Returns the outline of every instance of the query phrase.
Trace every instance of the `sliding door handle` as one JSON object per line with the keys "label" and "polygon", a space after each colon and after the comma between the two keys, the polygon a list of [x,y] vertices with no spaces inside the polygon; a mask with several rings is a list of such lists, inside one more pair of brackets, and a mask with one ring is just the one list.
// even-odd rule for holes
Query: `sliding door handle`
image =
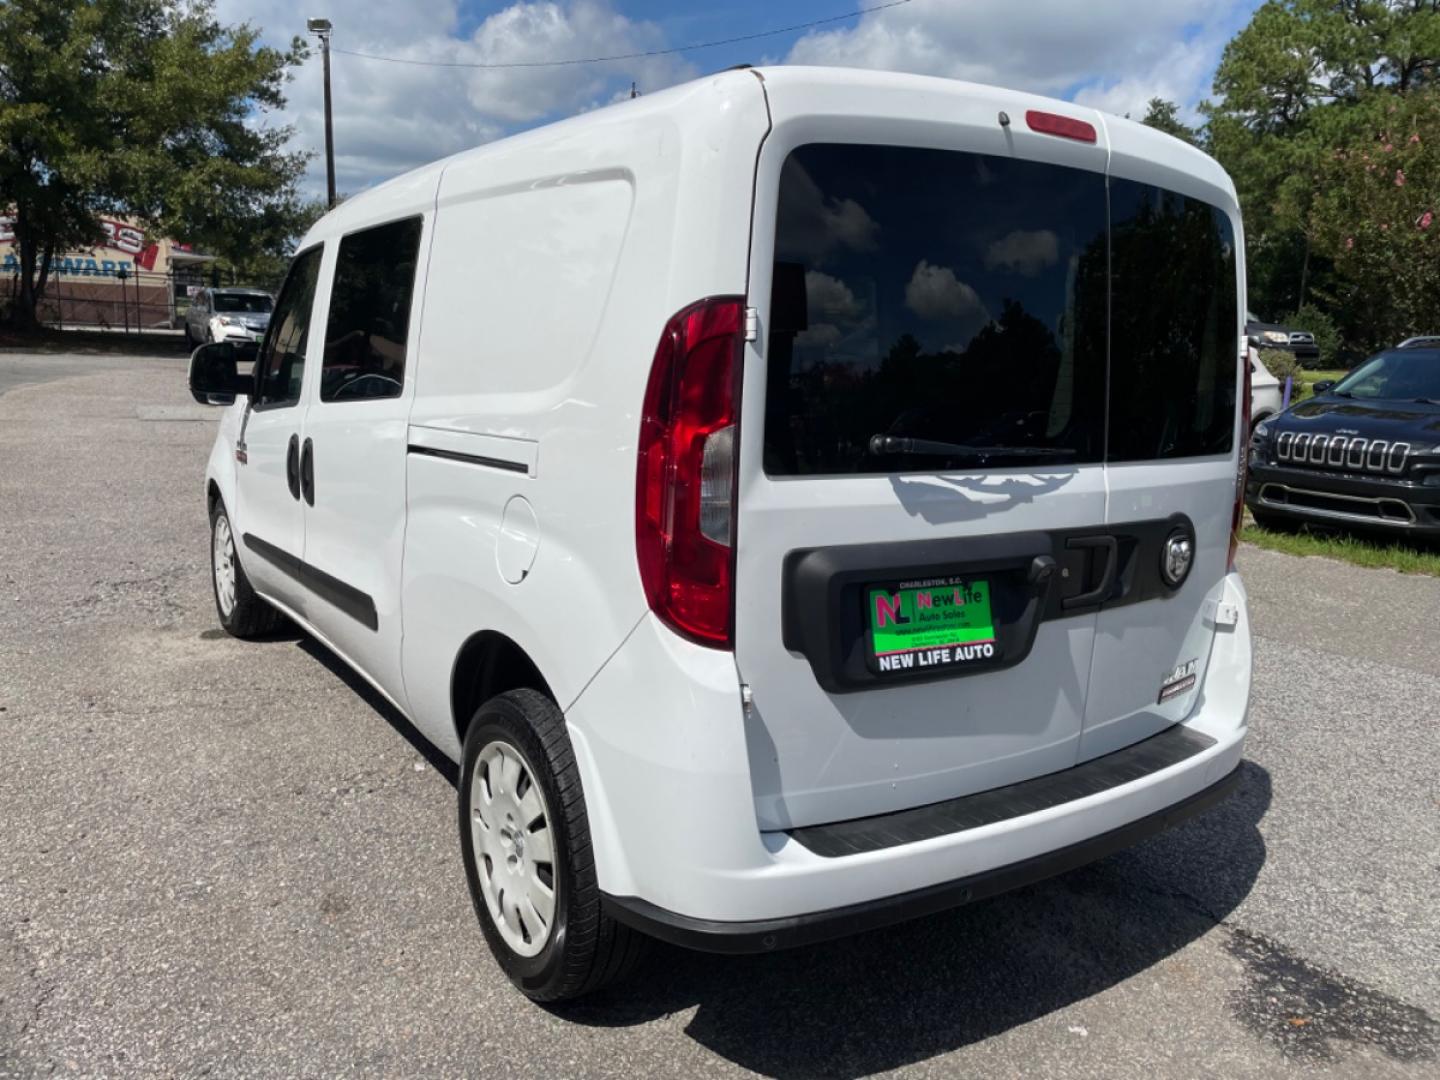
{"label": "sliding door handle", "polygon": [[314,480],[314,462],[313,445],[311,439],[307,437],[304,441],[300,462],[300,483],[302,494],[307,505],[313,506],[315,501]]}
{"label": "sliding door handle", "polygon": [[286,473],[287,485],[293,498],[297,500],[301,497],[301,473],[298,435],[292,434],[289,440],[286,459]]}

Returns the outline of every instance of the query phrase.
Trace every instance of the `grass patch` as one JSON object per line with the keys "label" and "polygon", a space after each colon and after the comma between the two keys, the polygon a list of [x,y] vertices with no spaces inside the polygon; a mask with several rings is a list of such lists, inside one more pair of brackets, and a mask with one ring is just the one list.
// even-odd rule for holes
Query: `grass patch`
{"label": "grass patch", "polygon": [[1292,533],[1272,531],[1247,522],[1241,533],[1241,540],[1261,548],[1293,555],[1326,557],[1369,568],[1389,568],[1402,573],[1423,574],[1440,577],[1440,551],[1422,550],[1404,546],[1371,541],[1345,534],[1331,535],[1303,532]]}
{"label": "grass patch", "polygon": [[1341,370],[1301,370],[1297,378],[1294,390],[1294,400],[1299,401],[1313,396],[1315,383],[1321,381],[1337,381],[1346,375],[1349,371]]}

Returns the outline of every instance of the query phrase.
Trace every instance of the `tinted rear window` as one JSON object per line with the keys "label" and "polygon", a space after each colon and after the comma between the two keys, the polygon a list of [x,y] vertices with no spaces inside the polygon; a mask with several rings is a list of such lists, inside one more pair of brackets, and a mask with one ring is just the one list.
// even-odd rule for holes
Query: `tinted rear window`
{"label": "tinted rear window", "polygon": [[1052,451],[1048,458],[996,457],[994,464],[1095,462],[1103,452],[1105,205],[1104,176],[1037,163],[937,150],[849,145],[809,145],[793,151],[782,171],[771,323],[765,461],[771,474],[882,472],[963,467],[976,463],[971,454],[874,454],[869,444],[876,434],[987,448],[1010,447]]}
{"label": "tinted rear window", "polygon": [[[1110,459],[1125,460],[1225,452],[1232,441],[1237,333],[1233,244],[1226,216],[1203,203],[1119,180],[1109,198],[1104,175],[1055,165],[942,150],[816,143],[795,149],[782,169],[770,324],[764,460],[771,475],[838,474],[1094,463],[1106,457],[1107,343],[1111,350]],[[1115,216],[1113,265],[1106,210]],[[1112,329],[1108,308],[1123,304]]]}
{"label": "tinted rear window", "polygon": [[1233,231],[1227,215],[1210,205],[1163,189],[1116,178],[1110,182],[1111,218],[1111,410],[1108,458],[1118,462],[1228,453],[1233,440],[1238,354],[1236,268]]}

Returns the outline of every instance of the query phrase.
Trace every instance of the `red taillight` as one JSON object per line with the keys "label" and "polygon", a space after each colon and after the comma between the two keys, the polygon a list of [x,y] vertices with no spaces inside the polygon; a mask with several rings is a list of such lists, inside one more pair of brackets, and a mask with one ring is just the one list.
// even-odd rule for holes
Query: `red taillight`
{"label": "red taillight", "polygon": [[1087,122],[1057,114],[1033,110],[1028,110],[1026,114],[1026,122],[1030,129],[1037,132],[1092,143],[1097,142],[1097,133],[1095,127]]}
{"label": "red taillight", "polygon": [[726,297],[704,300],[685,309],[668,321],[657,347],[645,396],[638,443],[636,510],[636,539],[639,571],[651,609],[674,630],[703,645],[726,648],[731,646],[733,616],[735,455],[737,451],[740,363],[745,321],[743,298]]}
{"label": "red taillight", "polygon": [[1245,507],[1244,501],[1249,448],[1252,383],[1252,373],[1248,352],[1239,358],[1243,370],[1242,399],[1240,404],[1239,445],[1235,496],[1232,515],[1232,530],[1230,539],[1227,568],[1234,571]]}

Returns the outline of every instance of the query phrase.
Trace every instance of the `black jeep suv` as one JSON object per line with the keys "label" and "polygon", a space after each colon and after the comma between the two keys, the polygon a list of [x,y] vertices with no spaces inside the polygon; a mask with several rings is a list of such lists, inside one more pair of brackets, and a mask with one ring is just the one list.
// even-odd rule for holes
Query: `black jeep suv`
{"label": "black jeep suv", "polygon": [[1316,383],[1316,396],[1255,427],[1250,446],[1246,501],[1258,523],[1265,525],[1309,523],[1366,527],[1440,538],[1440,347],[1385,350],[1362,363],[1337,383]]}

